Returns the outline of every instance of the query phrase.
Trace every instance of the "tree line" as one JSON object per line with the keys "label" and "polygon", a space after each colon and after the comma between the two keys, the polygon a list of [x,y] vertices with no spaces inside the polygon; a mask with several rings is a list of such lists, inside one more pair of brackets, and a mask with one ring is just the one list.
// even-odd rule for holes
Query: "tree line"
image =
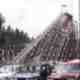
{"label": "tree line", "polygon": [[[28,34],[23,31],[22,31],[17,28],[14,30],[13,30],[11,25],[5,26],[3,25],[6,21],[4,17],[4,15],[3,17],[1,13],[0,16],[0,48],[8,48],[9,47],[22,48],[26,46],[24,45],[31,42],[31,39],[28,35]],[[8,28],[5,28],[6,27]]]}

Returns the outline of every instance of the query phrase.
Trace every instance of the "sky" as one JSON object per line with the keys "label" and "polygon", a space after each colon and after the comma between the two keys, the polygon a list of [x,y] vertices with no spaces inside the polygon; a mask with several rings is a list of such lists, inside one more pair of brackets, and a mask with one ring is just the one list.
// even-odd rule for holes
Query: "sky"
{"label": "sky", "polygon": [[[55,20],[58,15],[60,15],[61,12],[65,12],[66,11],[70,13],[74,16],[74,20],[77,20],[78,22],[78,0],[0,0],[0,11],[3,15],[4,16],[5,16],[7,26],[9,24],[11,25],[14,30],[16,27],[23,31],[28,33],[30,37],[36,37],[48,27],[46,26],[50,26],[48,25],[52,23],[51,22]],[[68,6],[64,8],[63,9],[62,4],[66,4]]]}

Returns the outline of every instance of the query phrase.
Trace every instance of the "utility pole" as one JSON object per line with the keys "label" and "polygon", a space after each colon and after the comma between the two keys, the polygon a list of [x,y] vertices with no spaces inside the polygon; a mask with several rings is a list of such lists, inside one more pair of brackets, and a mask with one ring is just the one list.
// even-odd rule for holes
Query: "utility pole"
{"label": "utility pole", "polygon": [[[78,55],[80,59],[80,57],[79,53],[80,55],[79,50],[80,45],[79,47],[80,40],[79,42],[80,38],[80,0],[78,0],[78,11],[79,9],[78,14],[79,18],[78,19],[78,43],[77,41],[78,49]],[[76,12],[75,11],[75,13],[76,13]]]}
{"label": "utility pole", "polygon": [[79,19],[78,23],[79,21],[78,28],[80,33],[80,0],[78,0],[78,6],[79,14],[78,12]]}
{"label": "utility pole", "polygon": [[[75,34],[78,34],[74,36],[76,37],[76,49],[77,49],[76,55],[75,58],[80,58],[80,53],[79,53],[80,50],[79,49],[80,49],[79,47],[80,47],[79,44],[80,44],[80,10],[79,9],[80,9],[80,0],[76,0],[76,2],[77,4],[75,5],[76,8],[78,8],[78,12],[76,12],[76,9],[74,13],[74,16],[73,16],[74,17],[74,16],[79,16],[77,17],[78,19],[76,19],[76,21],[77,23],[75,24],[75,28],[76,30],[75,30]],[[75,9],[74,7],[73,9]],[[75,0],[74,0],[75,1]],[[75,2],[74,2],[75,3]]]}

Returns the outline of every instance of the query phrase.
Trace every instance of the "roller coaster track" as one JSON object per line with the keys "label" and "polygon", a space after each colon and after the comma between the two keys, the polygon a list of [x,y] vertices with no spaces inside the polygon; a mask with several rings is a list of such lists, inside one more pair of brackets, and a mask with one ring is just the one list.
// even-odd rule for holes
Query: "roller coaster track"
{"label": "roller coaster track", "polygon": [[74,33],[73,27],[73,23],[72,16],[70,14],[66,13],[62,15],[54,22],[46,29],[48,30],[46,30],[31,43],[28,47],[28,48],[23,49],[18,55],[18,56],[15,57],[12,61],[13,64],[18,64],[32,62],[32,61],[35,62],[43,61],[56,60],[64,60],[63,57],[65,56],[64,52],[65,54],[65,49],[68,45],[70,40],[70,35]]}

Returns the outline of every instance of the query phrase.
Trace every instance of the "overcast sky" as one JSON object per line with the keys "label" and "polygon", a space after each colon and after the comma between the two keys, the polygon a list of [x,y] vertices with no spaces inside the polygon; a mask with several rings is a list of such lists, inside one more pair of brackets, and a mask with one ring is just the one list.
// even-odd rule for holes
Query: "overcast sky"
{"label": "overcast sky", "polygon": [[[78,0],[0,0],[0,12],[3,13],[3,14],[6,18],[6,22],[7,24],[11,24],[14,29],[17,27],[18,28],[21,30],[25,30],[23,31],[28,32],[29,36],[33,36],[35,37],[39,35],[40,33],[41,32],[53,21],[55,20],[57,15],[58,15],[62,12],[67,11],[74,15],[74,19],[77,20],[78,20]],[[63,4],[67,4],[67,7],[64,9],[60,6]]]}

